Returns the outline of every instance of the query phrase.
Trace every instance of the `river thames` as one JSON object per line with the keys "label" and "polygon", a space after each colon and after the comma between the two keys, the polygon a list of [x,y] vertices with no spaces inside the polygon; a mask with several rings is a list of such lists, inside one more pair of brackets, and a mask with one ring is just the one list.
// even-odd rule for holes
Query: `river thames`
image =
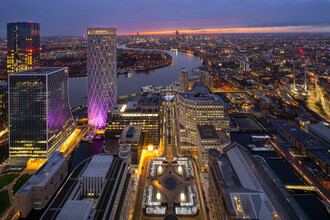
{"label": "river thames", "polygon": [[[179,77],[178,72],[180,68],[187,68],[189,72],[189,75],[191,75],[191,69],[201,66],[201,59],[196,56],[180,52],[164,50],[173,57],[173,62],[171,65],[158,69],[146,72],[133,72],[132,77],[130,77],[126,74],[118,74],[117,83],[118,96],[122,96],[131,94],[139,92],[141,87],[149,85],[158,86],[165,86],[171,84],[175,81],[178,81]],[[87,77],[83,77],[79,78],[69,78],[69,89],[70,103],[71,107],[74,107],[87,104]],[[125,46],[120,46],[117,48],[122,48]]]}

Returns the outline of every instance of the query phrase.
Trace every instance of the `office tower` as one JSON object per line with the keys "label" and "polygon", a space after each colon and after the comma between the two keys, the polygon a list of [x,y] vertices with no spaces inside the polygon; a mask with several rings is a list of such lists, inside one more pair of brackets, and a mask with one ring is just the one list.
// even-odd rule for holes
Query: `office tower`
{"label": "office tower", "polygon": [[20,22],[16,23],[7,23],[7,74],[27,70],[39,66],[40,60],[40,23],[24,22]]}
{"label": "office tower", "polygon": [[130,153],[129,146],[123,145],[119,154],[104,154],[96,155],[86,160],[73,171],[72,175],[68,178],[59,192],[40,219],[77,219],[81,220],[94,219],[122,219],[124,220],[129,219],[129,214],[131,209],[132,197],[132,185],[130,165]]}
{"label": "office tower", "polygon": [[104,128],[106,124],[107,114],[110,109],[116,104],[117,94],[117,61],[116,38],[116,28],[88,28],[87,61],[88,83],[88,122],[95,130]]}
{"label": "office tower", "polygon": [[142,125],[126,125],[122,132],[118,142],[119,142],[120,145],[126,144],[130,144],[131,158],[132,169],[137,170],[140,160],[142,152],[143,145],[142,130]]}
{"label": "office tower", "polygon": [[182,92],[186,92],[188,89],[189,84],[188,83],[188,70],[185,68],[183,68],[179,70],[180,84],[180,89]]}
{"label": "office tower", "polygon": [[197,125],[198,131],[197,139],[197,143],[198,161],[200,169],[203,173],[208,171],[208,149],[213,148],[219,150],[220,152],[227,146],[231,143],[229,138],[227,134],[223,130],[219,131],[216,131],[213,125]]}
{"label": "office tower", "polygon": [[22,159],[37,158],[49,158],[54,151],[72,134],[76,127],[74,120],[71,113],[68,97],[68,69],[60,67],[45,67],[43,68],[36,68],[21,72],[10,74],[8,83],[9,87],[9,152],[10,158]]}
{"label": "office tower", "polygon": [[142,125],[143,145],[144,146],[150,145],[159,146],[160,136],[160,109],[161,99],[160,95],[155,94],[150,96],[142,96],[136,101],[131,101],[125,104],[117,105],[110,111],[108,116],[107,123],[105,130],[106,137],[112,139],[118,139],[126,125],[135,125],[139,124]]}
{"label": "office tower", "polygon": [[223,149],[223,153],[215,149],[208,149],[209,161],[209,207],[211,219],[290,219],[309,219],[290,193],[287,190],[281,181],[274,173],[266,162],[262,157],[250,155],[247,149],[236,143],[234,143]]}
{"label": "office tower", "polygon": [[45,208],[47,204],[51,201],[52,197],[57,191],[68,174],[68,160],[64,157],[62,152],[56,151],[47,161],[44,165],[40,167],[36,173],[19,189],[15,195],[15,209],[19,212],[21,217],[26,218],[33,209],[38,210]]}
{"label": "office tower", "polygon": [[[7,128],[8,124],[8,90],[7,83],[0,83],[0,133],[3,129]],[[0,136],[1,138],[1,134]]]}
{"label": "office tower", "polygon": [[229,125],[229,118],[226,111],[224,102],[218,95],[211,93],[209,89],[201,82],[197,82],[193,86],[191,90],[187,92],[182,92],[178,94],[178,114],[179,130],[181,146],[181,151],[193,151],[197,152],[197,125],[213,125],[216,131],[224,130],[229,136],[230,123]]}

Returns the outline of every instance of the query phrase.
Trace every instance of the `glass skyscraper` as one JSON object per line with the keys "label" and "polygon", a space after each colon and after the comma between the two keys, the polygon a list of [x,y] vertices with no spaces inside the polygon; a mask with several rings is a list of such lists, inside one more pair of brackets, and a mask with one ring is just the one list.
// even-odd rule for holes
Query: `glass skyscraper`
{"label": "glass skyscraper", "polygon": [[21,72],[10,74],[8,83],[9,87],[9,152],[10,158],[49,158],[53,151],[57,149],[72,133],[76,128],[76,126],[70,110],[68,95],[68,69],[60,67],[47,67],[43,68],[36,68]]}
{"label": "glass skyscraper", "polygon": [[116,104],[117,92],[117,61],[116,38],[116,28],[89,28],[88,31],[87,60],[88,84],[88,122],[95,130],[104,128],[106,124],[107,114],[110,109]]}
{"label": "glass skyscraper", "polygon": [[39,66],[40,60],[40,23],[24,22],[20,22],[16,23],[7,23],[7,74],[27,70]]}

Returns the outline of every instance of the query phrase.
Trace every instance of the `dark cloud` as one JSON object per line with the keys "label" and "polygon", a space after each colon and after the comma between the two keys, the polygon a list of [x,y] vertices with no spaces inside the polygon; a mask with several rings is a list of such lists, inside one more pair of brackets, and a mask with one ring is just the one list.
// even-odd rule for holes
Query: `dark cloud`
{"label": "dark cloud", "polygon": [[330,25],[330,0],[165,0],[161,1],[157,0],[57,0],[53,1],[47,0],[0,0],[0,36],[5,36],[6,32],[6,22],[11,21],[33,21],[40,22],[42,36],[68,35],[82,35],[86,33],[86,28],[97,26],[101,27],[112,26],[117,26],[119,33],[142,31],[177,29],[224,28],[247,27],[295,26],[318,26],[322,25],[326,26]]}

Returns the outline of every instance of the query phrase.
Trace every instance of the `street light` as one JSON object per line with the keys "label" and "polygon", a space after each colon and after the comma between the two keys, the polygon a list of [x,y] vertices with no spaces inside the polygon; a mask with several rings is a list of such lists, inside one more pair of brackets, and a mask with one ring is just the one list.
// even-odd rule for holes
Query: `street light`
{"label": "street light", "polygon": [[185,200],[185,196],[183,192],[180,194],[180,198],[182,202],[183,201]]}
{"label": "street light", "polygon": [[159,166],[158,168],[158,172],[161,173],[162,171],[162,166]]}
{"label": "street light", "polygon": [[182,171],[182,167],[181,164],[178,168],[178,171],[181,175]]}
{"label": "street light", "polygon": [[157,200],[160,200],[161,199],[161,195],[159,191],[156,195]]}

